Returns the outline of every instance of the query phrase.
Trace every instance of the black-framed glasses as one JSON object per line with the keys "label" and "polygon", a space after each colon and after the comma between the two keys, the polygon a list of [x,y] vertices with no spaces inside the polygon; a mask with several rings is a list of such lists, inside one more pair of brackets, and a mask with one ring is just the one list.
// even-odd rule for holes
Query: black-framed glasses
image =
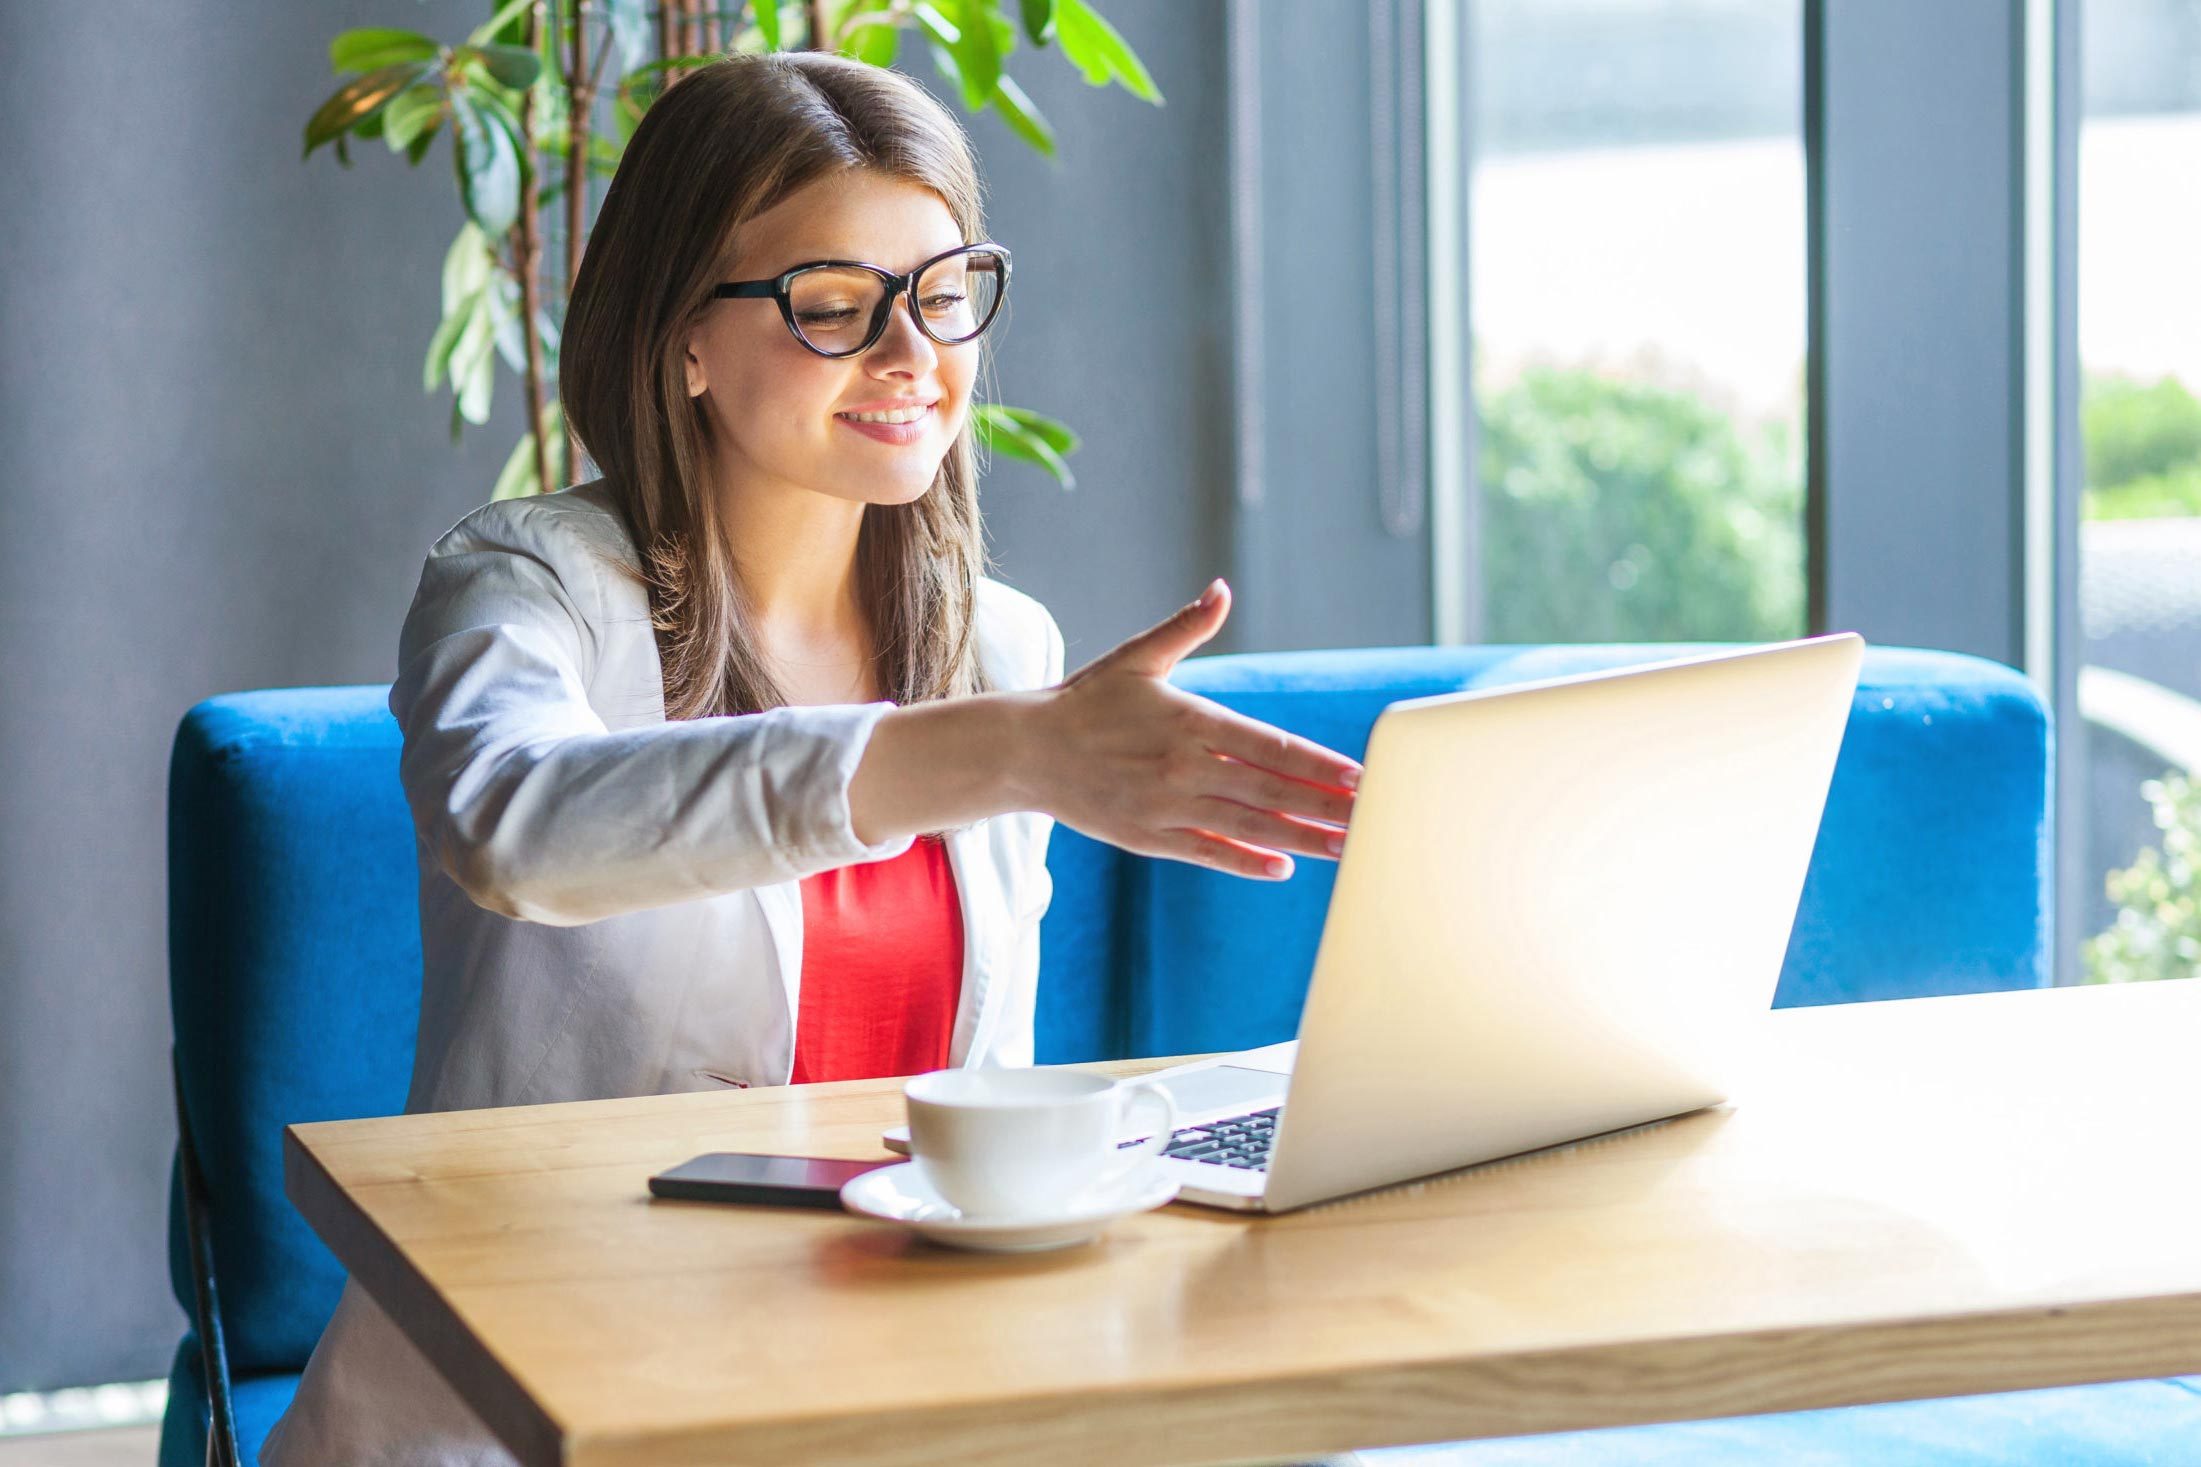
{"label": "black-framed glasses", "polygon": [[791,333],[814,353],[831,358],[848,358],[868,350],[882,335],[897,297],[907,295],[911,317],[926,336],[944,345],[973,341],[988,328],[1005,298],[1010,274],[1010,252],[998,244],[983,241],[941,253],[901,276],[865,261],[826,260],[804,263],[770,279],[720,283],[712,298],[774,298]]}

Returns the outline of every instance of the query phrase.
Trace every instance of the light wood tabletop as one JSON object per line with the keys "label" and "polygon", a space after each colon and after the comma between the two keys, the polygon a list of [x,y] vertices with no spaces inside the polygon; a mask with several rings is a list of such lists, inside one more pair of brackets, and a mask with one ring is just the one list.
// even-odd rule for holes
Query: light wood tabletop
{"label": "light wood tabletop", "polygon": [[879,1130],[901,1120],[899,1082],[874,1080],[295,1126],[287,1137],[288,1194],[339,1257],[530,1467],[654,1464],[1181,1464],[2201,1372],[2200,983],[2169,983],[1778,1010],[1734,1103],[1659,1124],[1267,1219],[1176,1205],[1121,1221],[1096,1243],[1054,1253],[991,1256],[940,1249],[885,1223],[828,1211],[652,1201],[647,1176],[701,1152],[721,1149],[880,1158]]}

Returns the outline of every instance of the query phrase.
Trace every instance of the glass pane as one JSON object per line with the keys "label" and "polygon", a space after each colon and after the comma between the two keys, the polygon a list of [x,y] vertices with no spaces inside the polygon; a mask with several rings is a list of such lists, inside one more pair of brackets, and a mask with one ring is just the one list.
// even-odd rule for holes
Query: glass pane
{"label": "glass pane", "polygon": [[1472,6],[1470,265],[1480,449],[1482,639],[1495,642],[1774,639],[1802,633],[1805,609],[1802,509],[1807,256],[1801,110],[1802,0],[1477,0]]}
{"label": "glass pane", "polygon": [[2078,183],[2078,306],[2085,475],[2079,561],[2086,664],[2081,671],[2080,702],[2086,725],[2090,905],[2080,913],[2084,971],[2094,980],[2187,976],[2201,957],[2201,802],[2185,784],[2201,754],[2201,4],[2194,0],[2087,0],[2082,12],[2084,71]]}

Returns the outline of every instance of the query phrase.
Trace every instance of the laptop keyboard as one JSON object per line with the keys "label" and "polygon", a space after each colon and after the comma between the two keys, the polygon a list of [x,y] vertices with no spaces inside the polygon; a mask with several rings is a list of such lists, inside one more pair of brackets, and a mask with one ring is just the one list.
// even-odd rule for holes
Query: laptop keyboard
{"label": "laptop keyboard", "polygon": [[[1161,1154],[1172,1158],[1257,1171],[1266,1169],[1274,1137],[1275,1125],[1281,1106],[1270,1109],[1176,1130]],[[1119,1148],[1141,1143],[1134,1141],[1120,1143]]]}

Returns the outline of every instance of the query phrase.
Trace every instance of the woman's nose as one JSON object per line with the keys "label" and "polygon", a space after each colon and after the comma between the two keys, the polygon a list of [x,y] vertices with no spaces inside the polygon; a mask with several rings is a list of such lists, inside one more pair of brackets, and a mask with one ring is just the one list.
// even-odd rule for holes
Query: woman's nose
{"label": "woman's nose", "polygon": [[937,362],[935,343],[919,329],[912,315],[905,295],[895,302],[882,335],[866,355],[874,368],[905,367],[920,374],[931,369]]}

